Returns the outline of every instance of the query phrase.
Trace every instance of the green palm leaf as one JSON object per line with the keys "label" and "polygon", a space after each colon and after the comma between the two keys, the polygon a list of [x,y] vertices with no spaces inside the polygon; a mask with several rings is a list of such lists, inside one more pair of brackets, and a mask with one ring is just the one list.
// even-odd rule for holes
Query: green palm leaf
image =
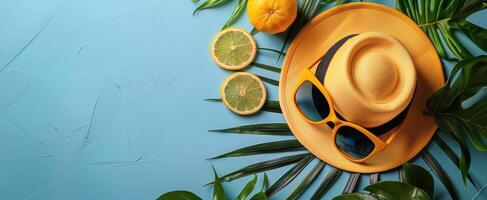
{"label": "green palm leaf", "polygon": [[325,165],[325,163],[320,160],[319,161],[316,165],[308,174],[303,180],[293,191],[287,198],[287,200],[293,200],[298,198],[314,181],[317,177],[320,172],[321,172]]}
{"label": "green palm leaf", "polygon": [[[231,0],[207,0],[199,6],[194,10],[193,15],[194,15],[199,11],[205,9],[221,6],[222,5],[229,2]],[[194,3],[198,2],[200,0],[194,1],[193,0]]]}
{"label": "green palm leaf", "polygon": [[379,180],[379,173],[372,173],[374,174],[369,174],[369,184],[374,184],[378,182]]}
{"label": "green palm leaf", "polygon": [[[460,167],[460,160],[456,154],[454,152],[446,143],[440,136],[436,135],[434,140],[435,144],[436,142],[440,148],[455,165],[458,169],[462,169]],[[477,190],[478,188],[478,187],[472,176],[469,173],[467,177],[472,184]]]}
{"label": "green palm leaf", "polygon": [[261,154],[280,153],[287,152],[300,151],[307,150],[297,140],[294,139],[292,140],[276,141],[263,143],[249,146],[232,151],[215,157],[209,158],[211,159],[215,159],[229,157],[245,156]]}
{"label": "green palm leaf", "polygon": [[269,198],[275,194],[281,190],[294,180],[303,170],[315,157],[316,156],[310,155],[300,160],[296,165],[291,168],[284,174],[272,185],[269,188],[266,192],[266,194]]}
{"label": "green palm leaf", "polygon": [[245,10],[247,4],[247,0],[238,0],[230,17],[226,23],[223,27],[222,30],[234,24],[236,20],[240,18],[240,17]]}
{"label": "green palm leaf", "polygon": [[[280,113],[282,113],[282,111],[280,107],[279,101],[270,100],[266,100],[262,108],[262,110],[269,112]],[[222,102],[222,99],[220,98],[213,98],[211,99],[205,99],[205,101],[216,102]]]}
{"label": "green palm leaf", "polygon": [[255,62],[252,62],[251,65],[262,69],[278,73],[282,72],[281,71],[281,69],[273,66],[268,65]]}
{"label": "green palm leaf", "polygon": [[286,123],[266,123],[262,124],[254,124],[241,126],[230,128],[213,130],[209,130],[209,131],[214,132],[231,133],[244,134],[267,135],[277,135],[292,136],[292,132],[291,131]]}
{"label": "green palm leaf", "polygon": [[273,79],[258,75],[255,76],[257,76],[265,82],[275,86],[279,86],[279,81]]}
{"label": "green palm leaf", "polygon": [[214,167],[212,165],[212,167],[214,174],[215,179],[214,181],[214,185],[213,200],[225,200],[227,199],[222,185],[216,171]]}
{"label": "green palm leaf", "polygon": [[342,193],[342,194],[346,194],[354,192],[356,188],[358,181],[360,178],[361,174],[359,173],[351,173],[347,182]]}
{"label": "green palm leaf", "polygon": [[469,4],[465,4],[465,0],[453,0],[449,1],[441,0],[408,0],[410,1],[396,0],[396,7],[402,12],[407,15],[417,23],[430,38],[438,53],[442,58],[449,59],[444,46],[441,42],[440,35],[443,39],[447,47],[454,55],[457,60],[472,57],[472,55],[459,40],[453,32],[456,31],[460,31],[464,33],[482,49],[487,52],[487,30],[471,23],[466,20],[468,16],[476,12],[487,8],[487,4],[485,0],[474,0]]}
{"label": "green palm leaf", "polygon": [[244,200],[251,194],[254,189],[257,182],[257,175],[254,175],[254,178],[246,184],[246,185],[242,190],[239,195],[234,199],[236,200]]}
{"label": "green palm leaf", "polygon": [[321,199],[323,195],[327,192],[340,176],[342,174],[342,170],[335,168],[334,168],[329,172],[328,173],[326,177],[325,177],[320,185],[311,198],[311,200],[317,200]]}
{"label": "green palm leaf", "polygon": [[452,199],[458,199],[458,196],[453,185],[446,172],[445,171],[434,157],[430,154],[428,150],[427,151],[426,149],[422,151],[422,155],[421,156],[422,158],[428,165],[433,171],[440,180],[447,190],[449,194]]}
{"label": "green palm leaf", "polygon": [[472,58],[466,59],[456,64],[451,73],[450,77],[445,86],[437,90],[427,101],[427,109],[426,113],[434,116],[436,123],[460,145],[461,149],[461,157],[459,163],[465,185],[466,183],[470,162],[470,153],[466,142],[464,138],[467,137],[478,150],[483,151],[487,151],[487,146],[483,141],[487,136],[487,97],[482,98],[469,107],[463,107],[461,103],[470,98],[478,93],[480,89],[487,86],[487,81],[485,78],[487,75],[487,56],[480,56]]}
{"label": "green palm leaf", "polygon": [[[309,153],[305,153],[301,154],[281,157],[265,161],[260,162],[246,166],[242,168],[225,175],[220,178],[221,181],[226,182],[232,181],[239,178],[258,173],[278,168],[292,164],[298,162],[307,156],[312,155]],[[212,182],[208,184],[212,184],[214,182]]]}
{"label": "green palm leaf", "polygon": [[259,46],[258,50],[265,51],[267,51],[275,53],[279,55],[284,56],[286,55],[286,52],[282,52],[278,50],[269,48],[260,48]]}

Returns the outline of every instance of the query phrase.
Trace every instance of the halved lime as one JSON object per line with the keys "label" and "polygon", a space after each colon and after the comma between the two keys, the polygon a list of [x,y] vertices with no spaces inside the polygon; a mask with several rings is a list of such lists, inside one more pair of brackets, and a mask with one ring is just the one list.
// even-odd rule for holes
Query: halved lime
{"label": "halved lime", "polygon": [[221,97],[223,102],[229,109],[238,114],[243,115],[249,115],[257,112],[261,109],[265,102],[267,94],[266,89],[263,83],[260,78],[250,73],[246,72],[237,72],[226,78],[221,87]]}
{"label": "halved lime", "polygon": [[238,70],[242,69],[246,67],[254,60],[256,53],[256,44],[254,38],[246,31],[242,29],[238,28],[227,28],[217,34],[213,40],[210,49],[211,54],[213,59],[217,65],[225,69],[230,70]]}

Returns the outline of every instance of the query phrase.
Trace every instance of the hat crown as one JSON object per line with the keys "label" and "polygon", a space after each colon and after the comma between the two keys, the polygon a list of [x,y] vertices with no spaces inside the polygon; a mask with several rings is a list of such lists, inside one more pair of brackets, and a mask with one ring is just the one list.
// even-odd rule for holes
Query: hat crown
{"label": "hat crown", "polygon": [[398,84],[399,79],[398,75],[398,71],[395,65],[390,61],[388,57],[383,54],[379,52],[371,52],[358,56],[355,61],[353,73],[353,78],[355,83],[360,91],[369,99],[376,102],[381,103],[386,102],[393,98],[393,94]]}
{"label": "hat crown", "polygon": [[407,50],[398,39],[385,33],[375,32],[364,32],[348,40],[340,47],[331,60],[325,79],[325,86],[329,92],[334,102],[335,110],[346,119],[364,127],[374,127],[379,126],[389,121],[395,117],[405,109],[412,98],[416,82],[416,73],[414,68],[414,64]]}

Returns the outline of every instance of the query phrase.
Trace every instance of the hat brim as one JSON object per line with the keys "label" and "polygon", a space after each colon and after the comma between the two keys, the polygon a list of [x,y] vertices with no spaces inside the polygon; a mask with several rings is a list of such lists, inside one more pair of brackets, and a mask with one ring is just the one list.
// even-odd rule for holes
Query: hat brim
{"label": "hat brim", "polygon": [[[307,24],[296,37],[291,44],[285,58],[280,78],[279,95],[280,105],[287,123],[295,136],[310,152],[325,162],[338,168],[352,172],[369,173],[385,171],[400,166],[414,157],[426,146],[436,131],[437,127],[432,118],[423,114],[427,99],[437,89],[443,86],[445,81],[442,66],[436,51],[426,35],[411,19],[394,9],[379,4],[369,3],[349,3],[331,9],[320,14]],[[397,136],[387,148],[363,163],[355,163],[343,157],[334,146],[331,136],[331,129],[322,126],[318,127],[309,123],[301,117],[298,109],[293,103],[294,95],[292,91],[296,84],[298,76],[302,69],[321,56],[336,42],[347,35],[371,31],[387,33],[395,37],[402,42],[410,54],[414,62],[417,74],[417,87],[407,116],[402,124],[393,131],[398,131]]]}

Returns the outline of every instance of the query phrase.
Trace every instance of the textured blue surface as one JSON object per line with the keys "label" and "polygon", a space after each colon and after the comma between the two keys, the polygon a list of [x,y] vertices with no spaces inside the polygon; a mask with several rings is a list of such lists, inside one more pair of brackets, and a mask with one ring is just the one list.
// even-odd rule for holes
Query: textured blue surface
{"label": "textured blue surface", "polygon": [[[238,117],[218,103],[204,102],[205,98],[219,97],[218,86],[229,73],[220,69],[213,64],[208,51],[210,40],[226,20],[234,4],[202,12],[194,18],[191,14],[195,6],[188,0],[0,0],[0,199],[153,199],[167,191],[179,189],[190,190],[205,198],[211,198],[211,187],[201,187],[212,178],[210,163],[204,159],[229,150],[258,142],[275,140],[279,137],[232,135],[209,133],[205,130],[259,122],[283,122],[282,115],[263,113],[253,117]],[[431,149],[448,171],[463,199],[470,199],[477,193],[470,184],[464,191],[459,172],[433,144]],[[221,175],[243,165],[273,157],[272,155],[220,160],[213,163]],[[485,154],[473,150],[472,173],[482,187],[487,181]],[[282,38],[258,33],[255,37],[260,47],[280,48]],[[328,199],[341,192],[348,176],[344,173],[324,199]],[[224,185],[233,196],[247,178]],[[450,198],[436,178],[436,192],[438,200]],[[483,12],[472,18],[475,23],[487,26],[487,13]],[[260,54],[258,61],[272,65],[276,57],[271,54]],[[271,181],[275,181],[288,167],[269,172]],[[298,184],[296,180],[291,186],[277,195],[275,199],[282,199]],[[251,26],[245,16],[236,25],[250,30]],[[277,88],[269,85],[270,99],[277,99]],[[381,179],[396,179],[396,173],[386,173]],[[255,72],[277,78],[276,74],[250,69]],[[368,182],[367,176],[362,176],[361,187]],[[477,199],[487,199],[487,194],[480,194]],[[306,192],[304,200],[312,193]],[[318,187],[318,180],[311,188]]]}

